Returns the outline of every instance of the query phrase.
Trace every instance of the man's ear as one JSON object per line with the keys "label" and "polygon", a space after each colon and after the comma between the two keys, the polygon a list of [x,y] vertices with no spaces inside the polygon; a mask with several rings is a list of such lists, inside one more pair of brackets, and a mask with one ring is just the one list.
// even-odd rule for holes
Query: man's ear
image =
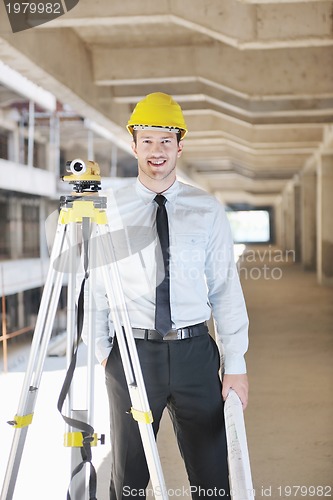
{"label": "man's ear", "polygon": [[180,157],[183,149],[183,141],[180,141],[178,145],[178,157]]}
{"label": "man's ear", "polygon": [[136,158],[137,158],[137,151],[136,144],[133,140],[131,144],[132,150],[133,152]]}

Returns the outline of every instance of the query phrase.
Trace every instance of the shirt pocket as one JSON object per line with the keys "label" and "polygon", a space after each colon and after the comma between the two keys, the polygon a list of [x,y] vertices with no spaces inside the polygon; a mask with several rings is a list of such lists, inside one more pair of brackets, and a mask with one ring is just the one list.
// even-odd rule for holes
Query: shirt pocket
{"label": "shirt pocket", "polygon": [[204,277],[206,250],[206,238],[204,234],[190,233],[183,233],[179,234],[175,234],[171,251],[172,259],[172,265],[171,270],[178,273],[177,277],[181,279],[189,279],[195,281]]}

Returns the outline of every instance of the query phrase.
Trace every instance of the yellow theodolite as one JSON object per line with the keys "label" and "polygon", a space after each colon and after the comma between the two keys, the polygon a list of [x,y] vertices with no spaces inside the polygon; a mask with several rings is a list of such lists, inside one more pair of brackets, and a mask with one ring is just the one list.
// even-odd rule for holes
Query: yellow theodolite
{"label": "yellow theodolite", "polygon": [[62,180],[69,183],[74,185],[74,191],[79,193],[84,192],[96,192],[101,189],[101,182],[100,169],[99,164],[95,162],[90,160],[86,161],[86,162],[80,159],[74,159],[66,163],[66,171],[71,175],[66,175],[62,177]]}

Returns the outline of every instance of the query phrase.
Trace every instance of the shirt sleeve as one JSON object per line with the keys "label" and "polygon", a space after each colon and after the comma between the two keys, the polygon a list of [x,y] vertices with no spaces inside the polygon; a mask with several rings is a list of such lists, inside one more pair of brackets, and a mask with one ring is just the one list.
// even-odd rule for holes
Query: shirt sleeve
{"label": "shirt sleeve", "polygon": [[[112,322],[105,284],[101,267],[96,268],[95,282],[93,288],[93,302],[91,306],[94,312],[94,321],[93,336],[95,343],[95,355],[100,364],[107,359],[112,349],[114,334],[114,327]],[[102,193],[107,197],[108,213],[107,211],[108,218],[114,222],[114,226],[118,229],[121,222],[118,214],[116,210],[116,204],[113,191],[107,190]],[[84,343],[88,344],[88,314],[85,314],[83,323],[82,336]],[[88,292],[89,286],[93,286],[89,277],[85,287],[84,298],[85,304],[89,305]],[[81,262],[81,272],[83,277],[83,262]]]}
{"label": "shirt sleeve", "polygon": [[248,347],[248,317],[244,298],[234,257],[233,240],[229,223],[223,206],[217,202],[216,211],[211,229],[206,258],[206,275],[208,290],[208,297],[216,327],[217,342],[222,345],[224,361],[224,373],[229,374],[241,374],[246,373],[246,365],[244,357]]}
{"label": "shirt sleeve", "polygon": [[[109,307],[101,271],[96,271],[96,284],[93,291],[93,302],[92,306],[94,310],[94,331],[93,333],[95,341],[95,353],[96,357],[100,363],[104,360],[107,359],[111,351],[113,342],[113,328],[110,317]],[[84,323],[83,321],[82,338],[87,345],[88,339],[88,315],[84,314]],[[84,293],[84,298],[85,304],[88,304],[88,296],[89,278]]]}

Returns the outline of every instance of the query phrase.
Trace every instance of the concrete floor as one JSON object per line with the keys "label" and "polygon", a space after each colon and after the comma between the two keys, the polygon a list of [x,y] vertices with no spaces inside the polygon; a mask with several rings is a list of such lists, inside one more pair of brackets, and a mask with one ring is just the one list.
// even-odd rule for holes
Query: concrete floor
{"label": "concrete floor", "polygon": [[[317,286],[315,273],[303,273],[301,267],[285,255],[267,247],[261,250],[253,249],[248,256],[243,256],[241,275],[250,318],[250,347],[247,359],[250,384],[250,404],[245,413],[253,479],[257,497],[262,498],[267,496],[275,500],[292,497],[301,498],[318,498],[322,496],[333,497],[333,289]],[[254,251],[256,258],[253,262]]]}
{"label": "concrete floor", "polygon": [[[249,250],[240,260],[240,272],[250,317],[250,348],[247,358],[250,383],[250,403],[245,415],[253,479],[257,498],[269,498],[276,500],[290,498],[325,498],[333,496],[333,297],[333,288],[318,287],[314,273],[304,273],[293,260],[269,247]],[[62,447],[63,424],[55,408],[64,373],[64,360],[60,358],[47,358],[36,407],[34,422],[29,431],[18,479],[14,499],[57,500],[65,498],[69,471],[69,450]],[[12,350],[9,375],[0,374],[0,390],[2,402],[0,409],[0,435],[2,444],[0,458],[0,484],[3,476],[13,431],[4,422],[15,414],[19,394],[27,359],[27,351],[21,348]],[[174,438],[169,419],[165,415],[158,442],[165,478],[171,497],[189,498],[185,471]],[[107,500],[110,443],[107,438],[107,444],[93,450],[94,461],[99,477],[98,500]],[[108,433],[107,404],[101,367],[96,366],[96,404],[95,425],[97,432]],[[77,371],[80,387],[84,386],[84,362],[82,357]]]}

